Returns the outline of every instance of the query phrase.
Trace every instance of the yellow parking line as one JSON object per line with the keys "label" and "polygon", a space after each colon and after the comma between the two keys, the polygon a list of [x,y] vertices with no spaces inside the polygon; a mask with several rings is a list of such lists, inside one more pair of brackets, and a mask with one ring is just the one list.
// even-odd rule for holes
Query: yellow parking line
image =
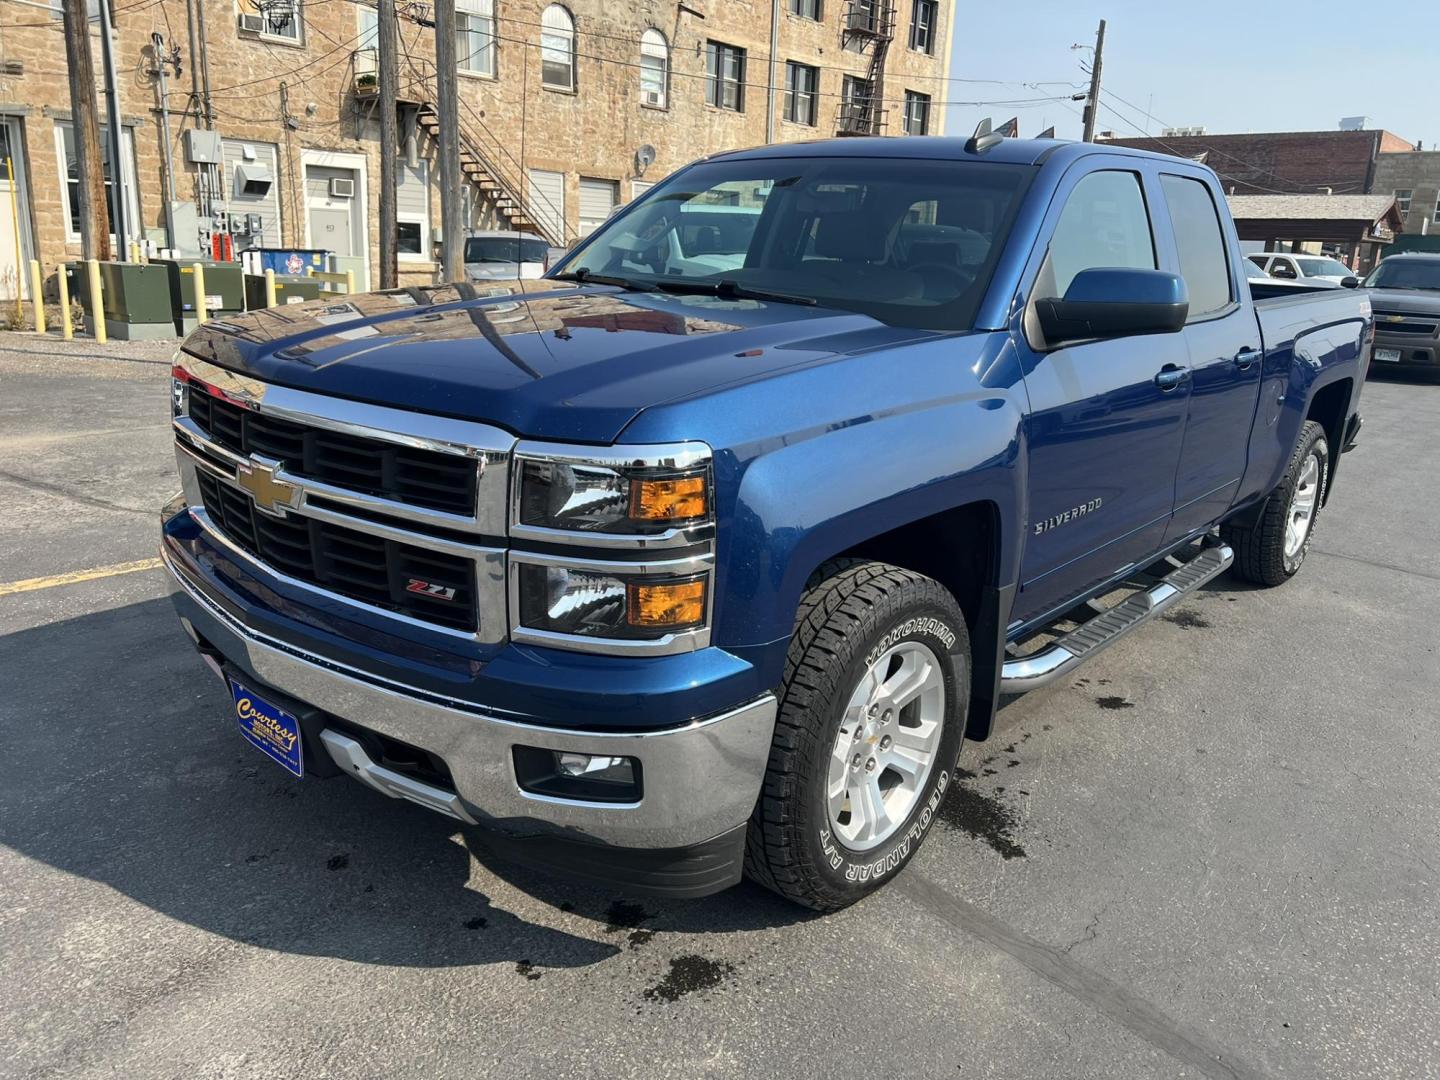
{"label": "yellow parking line", "polygon": [[6,583],[0,583],[0,596],[38,590],[158,568],[163,564],[158,557],[50,576],[27,579]]}

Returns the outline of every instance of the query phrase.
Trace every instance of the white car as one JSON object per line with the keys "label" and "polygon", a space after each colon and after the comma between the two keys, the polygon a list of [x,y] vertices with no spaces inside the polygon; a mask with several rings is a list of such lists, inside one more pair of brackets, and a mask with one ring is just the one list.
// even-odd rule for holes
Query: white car
{"label": "white car", "polygon": [[1328,256],[1284,253],[1256,253],[1248,256],[1249,260],[1262,269],[1271,277],[1283,280],[1295,281],[1314,286],[1340,287],[1347,278],[1356,278],[1354,271],[1338,260]]}
{"label": "white car", "polygon": [[469,281],[532,279],[541,277],[548,265],[551,250],[546,240],[533,234],[510,230],[476,232],[465,239],[464,250],[465,275]]}

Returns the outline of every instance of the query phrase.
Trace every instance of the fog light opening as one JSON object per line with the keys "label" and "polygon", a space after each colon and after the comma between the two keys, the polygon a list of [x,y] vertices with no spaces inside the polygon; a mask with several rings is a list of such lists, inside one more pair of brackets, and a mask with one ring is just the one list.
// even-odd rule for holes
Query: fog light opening
{"label": "fog light opening", "polygon": [[642,794],[640,762],[636,758],[518,746],[512,750],[517,781],[522,791],[549,798],[579,801],[633,804],[640,801]]}

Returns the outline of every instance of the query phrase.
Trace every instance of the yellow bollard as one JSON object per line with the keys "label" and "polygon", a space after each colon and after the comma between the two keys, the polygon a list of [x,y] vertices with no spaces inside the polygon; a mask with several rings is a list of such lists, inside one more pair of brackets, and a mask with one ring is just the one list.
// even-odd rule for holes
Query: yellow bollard
{"label": "yellow bollard", "polygon": [[35,331],[39,334],[45,333],[46,328],[41,270],[39,260],[30,260],[30,279],[31,297],[34,308]]}
{"label": "yellow bollard", "polygon": [[267,268],[264,272],[264,286],[265,308],[271,308],[277,306],[277,302],[275,276],[273,269]]}
{"label": "yellow bollard", "polygon": [[91,305],[92,337],[99,344],[105,344],[108,338],[105,322],[101,279],[98,260],[90,258],[87,262],[87,273],[89,285]]}
{"label": "yellow bollard", "polygon": [[68,280],[65,267],[62,263],[58,269],[57,279],[61,309],[61,318],[62,340],[68,341],[73,339],[73,323],[71,313]]}
{"label": "yellow bollard", "polygon": [[353,295],[355,292],[355,282],[354,271],[347,269],[345,272],[345,277],[346,291],[347,295]]}
{"label": "yellow bollard", "polygon": [[195,294],[195,306],[197,326],[206,323],[208,316],[208,306],[204,283],[204,272],[203,267],[200,263],[196,263],[192,265],[193,279],[193,286]]}

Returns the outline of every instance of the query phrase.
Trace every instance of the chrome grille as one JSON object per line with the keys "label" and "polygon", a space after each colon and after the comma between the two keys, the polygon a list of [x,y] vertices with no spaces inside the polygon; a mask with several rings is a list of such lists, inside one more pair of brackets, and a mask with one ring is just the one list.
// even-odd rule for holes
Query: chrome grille
{"label": "chrome grille", "polygon": [[197,388],[189,396],[189,418],[217,444],[241,456],[256,454],[280,460],[291,473],[357,492],[442,512],[471,516],[476,512],[477,462],[464,457],[396,444],[307,425],[248,409]]}
{"label": "chrome grille", "polygon": [[250,555],[286,575],[361,602],[457,630],[472,632],[478,630],[474,560],[391,540],[328,522],[296,516],[276,517],[257,510],[249,495],[201,470],[196,477],[204,509],[222,535]]}

